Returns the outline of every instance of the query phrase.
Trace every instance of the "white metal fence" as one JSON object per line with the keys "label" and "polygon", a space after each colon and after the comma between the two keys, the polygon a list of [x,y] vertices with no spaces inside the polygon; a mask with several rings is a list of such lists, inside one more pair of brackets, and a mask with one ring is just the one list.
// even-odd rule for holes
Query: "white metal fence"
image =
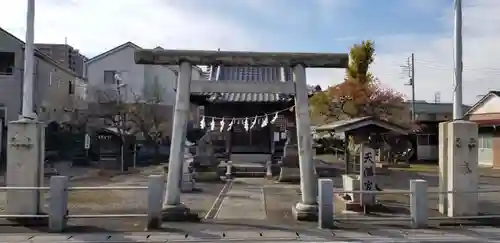
{"label": "white metal fence", "polygon": [[[449,195],[457,193],[461,195],[487,193],[499,193],[500,189],[480,189],[473,191],[436,191],[428,190],[427,181],[418,179],[416,180],[410,180],[410,190],[389,190],[379,191],[345,190],[331,189],[333,187],[333,181],[330,179],[319,179],[319,189],[318,200],[319,208],[318,223],[320,228],[328,228],[333,227],[334,222],[351,221],[396,221],[409,222],[412,227],[417,228],[427,228],[429,220],[468,220],[491,219],[500,218],[500,214],[477,215],[448,217],[446,216],[427,216],[430,208],[428,196],[434,194],[445,194]],[[382,216],[370,217],[365,216],[345,217],[335,215],[335,200],[333,200],[334,194],[344,195],[349,193],[370,194],[402,194],[409,195],[410,199],[410,215],[385,217]]]}
{"label": "white metal fence", "polygon": [[[50,178],[50,187],[0,187],[0,191],[31,191],[36,190],[49,192],[48,207],[47,214],[1,214],[0,218],[12,219],[33,218],[47,218],[50,230],[59,232],[64,230],[68,219],[77,218],[146,218],[148,229],[160,227],[162,219],[162,212],[163,200],[165,189],[165,183],[162,175],[150,175],[148,182],[148,186],[111,186],[89,187],[68,187],[68,178],[64,176],[54,176]],[[446,216],[436,217],[428,217],[429,204],[428,194],[448,194],[459,193],[463,195],[467,194],[488,193],[495,193],[500,192],[498,189],[479,189],[476,191],[428,191],[426,180],[410,180],[410,190],[387,190],[381,191],[339,190],[335,189],[331,179],[319,179],[319,185],[318,204],[319,208],[318,217],[318,223],[321,228],[328,228],[333,227],[334,222],[351,221],[397,221],[408,222],[412,226],[416,228],[426,228],[429,220],[465,219],[463,220],[500,218],[500,214],[486,215],[460,216],[451,218]],[[147,206],[146,213],[100,214],[71,214],[68,210],[68,192],[73,191],[97,191],[100,190],[147,190]],[[374,194],[398,194],[409,195],[410,199],[410,215],[386,217],[369,217],[365,216],[349,217],[342,217],[335,215],[335,200],[333,199],[335,194],[349,194],[347,193]]]}
{"label": "white metal fence", "polygon": [[[158,228],[161,224],[163,199],[165,188],[164,177],[161,175],[150,175],[148,181],[148,186],[110,186],[88,187],[68,187],[68,178],[64,176],[54,176],[50,178],[50,187],[0,187],[0,191],[31,191],[35,190],[42,191],[48,191],[49,194],[47,214],[0,214],[0,218],[11,219],[36,218],[47,218],[50,230],[59,232],[63,231],[66,226],[67,220],[73,218],[143,218],[147,219],[147,226],[150,228]],[[110,214],[71,214],[68,210],[68,193],[71,191],[98,191],[106,190],[147,190],[147,213]]]}

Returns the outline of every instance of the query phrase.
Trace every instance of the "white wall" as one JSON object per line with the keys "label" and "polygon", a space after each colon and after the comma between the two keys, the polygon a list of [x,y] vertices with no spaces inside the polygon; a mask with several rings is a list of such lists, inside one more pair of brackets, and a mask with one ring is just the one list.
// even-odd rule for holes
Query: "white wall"
{"label": "white wall", "polygon": [[[87,64],[86,71],[86,76],[88,80],[89,88],[89,98],[95,100],[95,90],[100,89],[107,88],[111,90],[116,90],[115,85],[104,85],[104,71],[109,70],[114,70],[119,71],[122,79],[121,83],[126,85],[121,91],[123,101],[134,102],[138,96],[143,99],[148,99],[152,98],[151,88],[155,88],[155,80],[161,87],[163,104],[172,106],[175,102],[175,91],[177,77],[176,72],[176,67],[170,67],[158,65],[143,65],[135,64],[134,55],[136,48],[132,47],[125,48]],[[200,75],[198,71],[193,70],[193,78],[199,79]]]}
{"label": "white wall", "polygon": [[104,71],[109,70],[114,70],[119,72],[122,79],[121,83],[126,84],[125,88],[122,91],[124,101],[130,101],[134,100],[133,94],[142,94],[144,83],[145,72],[144,71],[144,66],[135,64],[134,57],[135,48],[131,47],[127,47],[125,48],[87,64],[86,67],[86,76],[88,80],[89,88],[89,99],[95,101],[95,89],[99,89],[108,88],[112,90],[116,90],[115,85],[104,85]]}
{"label": "white wall", "polygon": [[489,98],[479,107],[474,111],[473,110],[472,114],[485,114],[496,113],[500,113],[500,97],[499,97],[495,95],[490,95],[490,98]]}
{"label": "white wall", "polygon": [[[154,65],[150,65],[145,67],[146,73],[145,72],[146,81],[146,85],[152,88],[155,88],[155,82],[158,82],[161,88],[162,97],[161,98],[164,104],[169,105],[173,105],[175,102],[175,86],[177,78],[175,71],[171,68],[166,66]],[[145,93],[144,95],[147,97],[151,95],[151,93]]]}

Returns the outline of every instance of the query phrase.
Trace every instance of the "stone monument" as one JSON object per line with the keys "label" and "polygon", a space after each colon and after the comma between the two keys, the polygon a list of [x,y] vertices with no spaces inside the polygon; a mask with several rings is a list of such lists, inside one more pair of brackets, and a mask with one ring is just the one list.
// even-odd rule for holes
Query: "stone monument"
{"label": "stone monument", "polygon": [[[34,120],[23,119],[9,123],[7,137],[8,137],[7,152],[7,163],[6,184],[10,187],[38,187],[43,186],[44,172],[44,143],[45,145],[44,132],[45,132],[43,123]],[[40,205],[41,195],[40,190],[7,190],[7,203],[6,211],[10,214],[19,214],[36,215],[42,213],[42,209],[43,205]]]}
{"label": "stone monument", "polygon": [[[355,174],[346,174],[342,175],[343,183],[343,189],[347,191],[375,191],[379,190],[376,180],[376,150],[380,148],[383,144],[383,141],[380,136],[379,132],[369,132],[368,130],[361,128],[361,129],[353,132],[351,136],[354,136],[349,141],[354,144],[349,146],[359,148],[359,171]],[[374,193],[347,193],[343,198],[346,202],[346,210],[359,210],[364,206],[374,206],[376,203],[376,197]],[[360,145],[353,146],[358,143]]]}
{"label": "stone monument", "polygon": [[297,133],[292,129],[287,129],[286,136],[286,141],[283,150],[283,156],[280,162],[280,173],[277,181],[284,182],[291,182],[296,181],[300,179],[299,164],[298,150],[297,137]]}
{"label": "stone monument", "polygon": [[[366,144],[361,144],[360,167],[360,174],[359,172],[360,187],[361,191],[376,191],[376,177],[375,170],[376,172],[375,157],[375,150]],[[370,206],[375,204],[375,194],[371,193],[360,193],[360,202],[361,206]]]}
{"label": "stone monument", "polygon": [[190,152],[188,147],[186,147],[185,150],[184,157],[184,161],[182,173],[181,190],[181,192],[192,192],[195,188],[195,179],[193,175],[194,174],[193,167],[194,158],[192,154]]}
{"label": "stone monument", "polygon": [[448,194],[447,207],[447,214],[449,217],[462,216],[475,216],[479,214],[478,201],[478,193],[469,193],[478,190],[479,179],[478,170],[478,127],[476,123],[467,121],[458,120],[447,124],[447,132],[448,138],[444,140],[447,141],[447,175],[444,176],[447,178],[447,190],[454,192]]}

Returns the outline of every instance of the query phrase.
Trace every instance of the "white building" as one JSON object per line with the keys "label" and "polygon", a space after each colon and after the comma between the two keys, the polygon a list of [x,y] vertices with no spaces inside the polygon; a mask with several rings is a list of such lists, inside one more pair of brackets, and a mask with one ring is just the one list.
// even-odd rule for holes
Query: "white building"
{"label": "white building", "polygon": [[[71,111],[85,105],[79,102],[76,96],[75,83],[85,85],[85,81],[73,71],[36,49],[34,50],[34,77],[33,98],[34,112],[38,113],[38,118],[45,122],[53,121],[62,122],[66,120]],[[25,43],[15,36],[0,27],[0,120],[4,123],[18,119],[22,108],[23,73],[24,67],[24,47]]]}
{"label": "white building", "polygon": [[[176,88],[179,66],[147,65],[135,64],[134,52],[142,48],[132,42],[128,42],[94,57],[88,60],[85,64],[84,72],[88,85],[86,88],[87,101],[91,104],[104,103],[118,100],[124,103],[135,103],[141,101],[148,101],[160,99],[159,103],[162,107],[161,112],[162,116],[169,118],[173,117],[173,109],[175,104]],[[193,68],[192,79],[198,80],[202,79],[206,79],[202,70],[197,66]],[[192,106],[190,117],[193,122],[199,120],[199,108]],[[170,123],[174,119],[169,119],[165,122]],[[168,134],[172,133],[170,129],[166,133]]]}
{"label": "white building", "polygon": [[[178,66],[144,65],[135,64],[134,55],[135,51],[142,48],[132,42],[128,42],[94,57],[88,60],[85,64],[85,76],[88,81],[88,89],[89,101],[97,101],[96,90],[104,91],[105,90],[110,93],[118,93],[117,90],[120,89],[121,100],[124,102],[134,102],[138,99],[151,99],[153,95],[161,94],[162,105],[174,106],[175,100],[175,92],[178,70]],[[202,70],[197,67],[193,69],[192,79],[201,79],[203,75]]]}

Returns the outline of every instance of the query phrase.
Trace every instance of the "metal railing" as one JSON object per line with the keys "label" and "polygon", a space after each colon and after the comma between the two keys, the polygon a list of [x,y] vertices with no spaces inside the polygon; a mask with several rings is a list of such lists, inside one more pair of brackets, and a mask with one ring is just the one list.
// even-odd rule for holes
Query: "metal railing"
{"label": "metal railing", "polygon": [[[334,188],[332,179],[319,179],[318,183],[319,187],[318,203],[319,208],[318,223],[320,228],[329,228],[333,227],[333,223],[337,221],[341,222],[344,221],[400,221],[404,222],[407,221],[415,228],[427,228],[429,220],[472,220],[500,218],[500,214],[486,215],[456,216],[450,217],[446,216],[428,217],[429,204],[428,197],[429,194],[468,194],[491,193],[500,192],[500,189],[480,189],[473,191],[450,191],[428,190],[426,180],[410,180],[410,190],[394,190],[374,191],[352,190],[339,190]],[[353,217],[337,217],[335,214],[335,201],[333,198],[335,194],[362,194],[366,195],[397,194],[405,194],[410,196],[410,215],[406,216],[381,217],[367,217],[363,216]],[[358,202],[362,205],[364,203]]]}
{"label": "metal railing", "polygon": [[[161,175],[149,175],[148,186],[110,186],[88,187],[83,186],[77,187],[68,187],[68,178],[64,176],[53,176],[50,180],[50,187],[16,187],[10,186],[4,187],[0,187],[0,191],[49,191],[49,197],[47,214],[1,214],[0,218],[11,219],[44,218],[48,218],[49,229],[56,232],[62,232],[66,227],[67,219],[74,218],[147,218],[147,228],[156,228],[161,225],[162,215],[163,197],[165,189],[164,177]],[[96,191],[99,190],[147,190],[147,213],[127,214],[70,214],[68,210],[68,192],[73,191]]]}
{"label": "metal railing", "polygon": [[[50,178],[50,187],[16,187],[10,186],[4,187],[0,187],[0,191],[49,191],[48,214],[1,214],[0,218],[13,219],[40,218],[48,218],[49,228],[53,231],[60,232],[64,230],[68,219],[73,218],[147,218],[147,228],[155,228],[160,227],[162,219],[162,213],[163,199],[165,188],[165,183],[162,175],[149,175],[148,186],[111,186],[89,187],[84,186],[76,187],[69,187],[68,182],[68,178],[64,176],[54,176]],[[319,179],[318,183],[319,187],[318,204],[319,208],[318,217],[318,223],[321,228],[326,228],[333,227],[333,223],[337,221],[407,221],[415,228],[426,228],[429,220],[446,220],[450,219],[461,220],[486,219],[500,218],[500,215],[481,215],[448,217],[444,216],[434,217],[428,217],[428,194],[470,194],[500,192],[498,189],[480,189],[473,191],[428,191],[426,180],[410,180],[410,190],[394,190],[374,191],[352,190],[339,190],[335,188],[331,179]],[[71,214],[68,210],[68,192],[73,191],[84,191],[120,190],[147,190],[147,213],[127,214]],[[356,194],[367,195],[400,194],[410,196],[410,215],[406,216],[380,217],[366,217],[362,216],[354,217],[337,217],[335,214],[335,200],[333,199],[335,194]],[[228,176],[231,176],[231,162],[228,165]]]}

